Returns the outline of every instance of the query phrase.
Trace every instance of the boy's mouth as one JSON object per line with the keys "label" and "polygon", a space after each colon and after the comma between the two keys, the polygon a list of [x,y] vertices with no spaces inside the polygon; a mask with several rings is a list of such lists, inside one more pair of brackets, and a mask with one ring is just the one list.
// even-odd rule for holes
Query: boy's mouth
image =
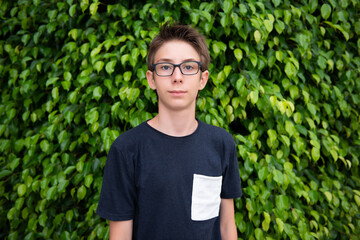
{"label": "boy's mouth", "polygon": [[186,91],[180,90],[172,90],[174,91],[169,91],[170,94],[174,95],[178,95],[178,96],[182,95],[186,93]]}

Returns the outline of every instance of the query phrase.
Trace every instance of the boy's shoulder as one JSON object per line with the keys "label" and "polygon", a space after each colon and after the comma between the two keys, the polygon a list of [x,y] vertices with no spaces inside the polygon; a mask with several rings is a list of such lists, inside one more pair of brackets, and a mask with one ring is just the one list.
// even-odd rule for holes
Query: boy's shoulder
{"label": "boy's shoulder", "polygon": [[119,147],[130,146],[134,144],[136,144],[142,139],[144,139],[146,134],[147,134],[146,127],[146,122],[143,122],[143,123],[120,134],[115,140],[112,145],[115,146]]}
{"label": "boy's shoulder", "polygon": [[204,133],[208,138],[220,140],[227,142],[234,142],[234,138],[233,137],[229,132],[224,129],[223,128],[208,124],[199,120],[198,120],[200,125],[203,130]]}

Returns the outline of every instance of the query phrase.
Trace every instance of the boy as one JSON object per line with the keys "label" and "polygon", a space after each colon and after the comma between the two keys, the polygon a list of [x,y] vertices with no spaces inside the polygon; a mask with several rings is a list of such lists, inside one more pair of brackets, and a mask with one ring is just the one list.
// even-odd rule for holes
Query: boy
{"label": "boy", "polygon": [[237,239],[237,232],[234,217],[234,204],[233,199],[241,196],[240,180],[237,162],[236,147],[232,136],[223,129],[206,124],[195,118],[195,110],[198,91],[203,89],[207,83],[209,74],[208,69],[210,58],[205,39],[195,30],[187,26],[165,24],[160,31],[159,35],[153,39],[149,47],[147,79],[150,87],[158,93],[158,116],[124,133],[114,141],[108,155],[97,213],[102,217],[110,220],[110,239],[169,240],[188,240]]}

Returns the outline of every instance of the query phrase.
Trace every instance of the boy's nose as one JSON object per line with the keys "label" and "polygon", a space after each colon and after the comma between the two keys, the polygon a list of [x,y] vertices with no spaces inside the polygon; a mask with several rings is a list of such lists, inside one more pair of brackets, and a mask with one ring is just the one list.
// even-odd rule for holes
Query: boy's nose
{"label": "boy's nose", "polygon": [[175,67],[174,71],[172,77],[173,75],[173,81],[176,82],[182,82],[183,73],[182,75],[180,68],[181,67]]}

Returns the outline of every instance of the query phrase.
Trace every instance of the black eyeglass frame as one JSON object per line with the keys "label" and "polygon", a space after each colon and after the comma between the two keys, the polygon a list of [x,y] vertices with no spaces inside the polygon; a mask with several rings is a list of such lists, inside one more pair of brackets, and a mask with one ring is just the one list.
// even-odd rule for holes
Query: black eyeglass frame
{"label": "black eyeglass frame", "polygon": [[[195,75],[200,71],[201,67],[201,62],[199,61],[187,61],[179,64],[175,64],[167,62],[162,62],[154,64],[153,65],[153,70],[156,74],[158,76],[163,77],[167,77],[172,76],[174,72],[176,67],[178,67],[183,75],[189,76],[190,75]],[[196,73],[188,74],[183,73],[183,72],[180,66],[185,63],[189,63],[190,62],[194,62],[198,64],[198,69]],[[158,74],[157,69],[156,71],[156,66],[160,64],[169,64],[173,66],[173,70],[171,74],[169,75],[162,75]]]}

